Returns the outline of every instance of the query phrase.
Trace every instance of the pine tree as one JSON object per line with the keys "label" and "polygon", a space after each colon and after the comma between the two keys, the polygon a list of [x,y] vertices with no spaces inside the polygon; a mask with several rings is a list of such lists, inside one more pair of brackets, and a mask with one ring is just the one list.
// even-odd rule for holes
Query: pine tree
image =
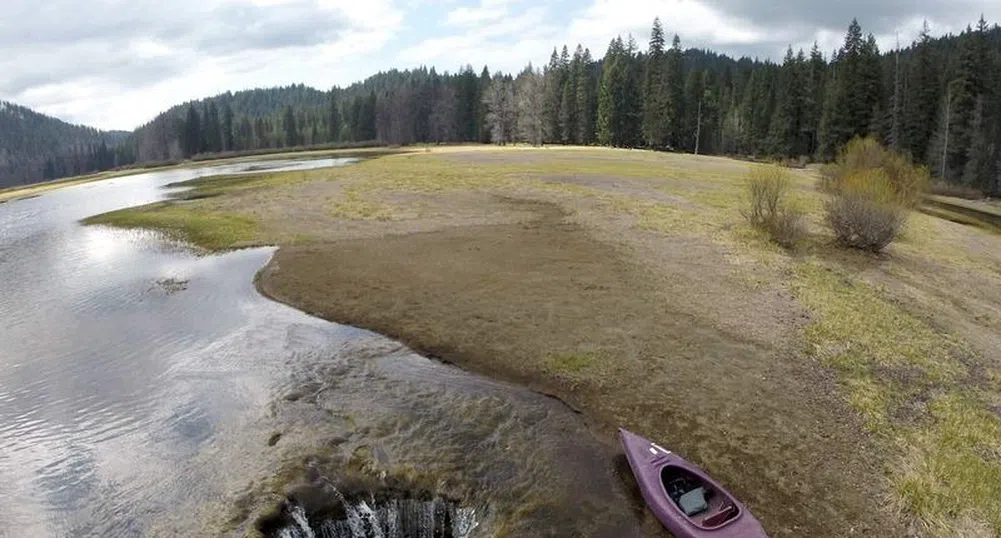
{"label": "pine tree", "polygon": [[576,98],[577,117],[578,125],[576,130],[578,137],[577,143],[586,145],[591,144],[595,141],[596,131],[596,94],[595,81],[591,69],[593,61],[589,49],[585,49],[581,56],[581,66],[576,84],[577,93]]}
{"label": "pine tree", "polygon": [[879,54],[874,37],[870,34],[867,38],[863,36],[862,30],[857,20],[853,20],[846,35],[844,44],[836,55],[834,63],[835,74],[829,102],[825,114],[821,154],[830,159],[838,149],[854,137],[869,134],[872,128],[876,110],[882,101],[882,75],[879,59]]}
{"label": "pine tree", "polygon": [[603,145],[616,145],[618,138],[616,131],[618,121],[618,112],[616,104],[616,95],[619,91],[618,87],[621,83],[623,67],[620,59],[621,37],[610,43],[602,63],[603,69],[599,87],[597,121],[597,141]]}
{"label": "pine tree", "polygon": [[670,145],[674,147],[681,147],[688,134],[684,132],[685,105],[684,98],[684,74],[683,53],[679,36],[675,35],[672,42],[672,47],[666,54],[666,86]]}
{"label": "pine tree", "polygon": [[224,106],[222,131],[223,139],[223,151],[231,151],[235,150],[234,131],[234,113],[228,101]]}
{"label": "pine tree", "polygon": [[469,141],[478,139],[478,113],[481,101],[479,87],[476,75],[471,66],[467,65],[459,75],[456,84],[456,97],[458,105],[457,112],[457,122],[458,136],[460,140]]}
{"label": "pine tree", "polygon": [[284,135],[284,147],[294,147],[299,144],[298,137],[298,131],[296,124],[295,114],[291,105],[288,105],[285,110],[283,121]]}
{"label": "pine tree", "polygon": [[183,150],[186,158],[201,152],[202,144],[201,138],[202,132],[200,117],[198,112],[194,105],[189,106],[184,126],[184,134],[182,142]]}
{"label": "pine tree", "polygon": [[490,143],[490,130],[486,120],[487,110],[484,99],[485,94],[491,83],[491,75],[487,66],[484,66],[477,83],[479,100],[477,104],[477,114],[476,118],[477,132],[477,140],[481,143]]}
{"label": "pine tree", "polygon": [[807,98],[804,72],[807,68],[804,54],[801,50],[795,57],[791,47],[789,47],[779,74],[776,90],[775,112],[771,120],[768,148],[770,154],[789,157],[804,155],[809,151],[808,144],[802,137],[805,109]]}
{"label": "pine tree", "polygon": [[907,87],[908,95],[905,100],[903,127],[903,137],[906,142],[904,146],[911,154],[914,159],[920,162],[928,162],[927,156],[941,99],[940,83],[928,25],[926,21],[920,34],[919,39],[913,46],[912,68],[909,72]]}
{"label": "pine tree", "polygon": [[560,112],[563,96],[564,75],[559,56],[554,47],[549,63],[544,70],[545,84],[545,101],[546,105],[545,116],[545,142],[550,143],[556,143],[560,141],[561,135],[560,120],[561,116]]}
{"label": "pine tree", "polygon": [[217,106],[215,102],[211,101],[208,106],[207,113],[203,123],[204,141],[205,147],[207,152],[216,153],[222,151],[222,137],[221,122]]}
{"label": "pine tree", "polygon": [[985,120],[984,99],[981,95],[976,104],[971,125],[971,140],[966,152],[966,161],[962,181],[966,185],[988,193],[992,189],[995,172],[994,167],[996,163],[991,150],[988,146]]}
{"label": "pine tree", "polygon": [[335,91],[331,91],[327,114],[327,141],[334,144],[340,140],[342,123],[340,108],[340,104]]}
{"label": "pine tree", "polygon": [[655,18],[651,32],[651,36],[644,73],[643,88],[643,120],[642,127],[644,143],[649,147],[662,148],[670,145],[671,112],[667,84],[667,58],[665,52],[665,38],[659,18]]}
{"label": "pine tree", "polygon": [[969,150],[978,135],[977,131],[983,129],[982,117],[978,119],[976,110],[979,103],[983,103],[983,98],[986,88],[985,68],[988,64],[986,28],[986,22],[981,17],[976,30],[967,29],[961,42],[958,71],[951,84],[952,92],[951,112],[948,126],[950,135],[949,147],[945,149],[947,176],[953,179],[958,179],[964,174],[969,156]]}
{"label": "pine tree", "polygon": [[804,92],[802,133],[806,142],[805,155],[812,155],[816,153],[818,144],[820,121],[823,112],[823,108],[826,83],[827,64],[816,42],[811,50],[809,62],[806,68],[806,81]]}

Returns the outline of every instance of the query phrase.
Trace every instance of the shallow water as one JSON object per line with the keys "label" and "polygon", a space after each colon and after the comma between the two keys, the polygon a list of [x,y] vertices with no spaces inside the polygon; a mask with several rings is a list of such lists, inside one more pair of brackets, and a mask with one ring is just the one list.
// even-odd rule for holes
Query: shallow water
{"label": "shallow water", "polygon": [[[562,404],[540,395],[476,377],[419,356],[378,335],[322,321],[260,297],[252,287],[253,274],[268,261],[273,249],[252,249],[216,256],[199,256],[150,233],[79,226],[79,218],[164,198],[164,185],[202,175],[246,171],[262,163],[247,164],[149,173],[57,190],[36,198],[0,205],[0,517],[0,536],[122,536],[201,534],[202,525],[219,518],[233,496],[293,457],[321,448],[329,459],[321,471],[336,480],[340,464],[365,453],[367,472],[384,475],[400,468],[414,469],[440,485],[441,493],[462,496],[460,512],[477,516],[479,533],[489,531],[491,517],[514,529],[536,528],[536,535],[561,535],[586,528],[591,535],[634,535],[636,523],[622,486],[612,472],[611,449],[594,439],[583,422]],[[341,165],[347,161],[281,162],[289,168]]]}

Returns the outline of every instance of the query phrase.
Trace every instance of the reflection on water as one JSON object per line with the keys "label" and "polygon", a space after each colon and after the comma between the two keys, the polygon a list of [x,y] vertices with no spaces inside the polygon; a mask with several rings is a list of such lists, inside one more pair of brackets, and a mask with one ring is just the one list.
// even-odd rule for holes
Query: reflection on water
{"label": "reflection on water", "polygon": [[[157,172],[61,189],[38,198],[0,205],[0,462],[0,536],[63,536],[72,531],[109,536],[129,536],[139,534],[149,513],[201,488],[199,476],[173,473],[178,463],[212,443],[217,427],[237,415],[266,408],[270,359],[283,352],[282,331],[271,328],[275,320],[293,313],[256,295],[251,278],[272,253],[268,248],[202,258],[164,246],[153,234],[80,226],[76,221],[92,214],[162,199],[162,185],[207,174],[240,172],[249,164],[201,169]],[[170,278],[190,282],[183,293],[167,294],[155,281]],[[292,168],[339,165],[347,161],[283,162]]]}
{"label": "reflection on water", "polygon": [[[254,166],[247,165],[158,172],[57,190],[41,197],[0,206],[0,532],[0,537],[206,535],[204,523],[225,520],[234,498],[247,498],[250,505],[277,501],[261,494],[260,483],[301,454],[320,453],[313,479],[335,483],[353,472],[371,475],[381,482],[402,471],[432,493],[462,502],[437,504],[403,498],[364,505],[388,522],[401,513],[417,516],[448,507],[450,520],[476,515],[476,532],[487,532],[486,506],[516,535],[636,536],[636,522],[611,465],[613,450],[594,439],[581,419],[553,399],[474,376],[414,354],[398,344],[368,332],[328,323],[262,298],[253,288],[253,275],[269,258],[273,249],[250,249],[217,256],[198,256],[159,240],[155,234],[78,225],[82,217],[163,198],[163,185],[210,173],[230,173]],[[331,529],[360,517],[361,504],[351,501],[356,515],[316,522]],[[329,161],[283,164],[299,167],[344,164]],[[247,513],[238,530],[254,524]]]}

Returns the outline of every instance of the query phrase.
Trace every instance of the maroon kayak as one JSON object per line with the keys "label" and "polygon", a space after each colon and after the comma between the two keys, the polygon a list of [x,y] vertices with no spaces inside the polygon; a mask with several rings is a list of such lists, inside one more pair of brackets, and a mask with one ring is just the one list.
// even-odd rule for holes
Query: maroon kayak
{"label": "maroon kayak", "polygon": [[651,510],[667,529],[678,538],[768,538],[759,521],[734,496],[707,475],[699,468],[653,442],[620,428],[618,432],[627,457],[644,499]]}

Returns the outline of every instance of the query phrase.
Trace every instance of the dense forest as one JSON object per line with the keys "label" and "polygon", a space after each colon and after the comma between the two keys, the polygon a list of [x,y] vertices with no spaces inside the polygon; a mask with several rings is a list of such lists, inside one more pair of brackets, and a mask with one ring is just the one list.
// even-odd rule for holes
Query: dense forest
{"label": "dense forest", "polygon": [[134,160],[127,152],[128,146],[120,143],[130,134],[125,132],[102,132],[92,128],[73,125],[8,102],[0,102],[0,188],[35,182],[45,179],[81,174],[127,164]]}
{"label": "dense forest", "polygon": [[698,153],[829,160],[844,143],[858,135],[872,135],[927,166],[939,180],[998,194],[1001,184],[1001,29],[981,21],[961,34],[933,38],[926,28],[911,45],[881,53],[872,34],[865,34],[857,21],[851,22],[841,48],[830,53],[789,49],[781,63],[744,58],[738,60],[706,50],[683,49],[678,35],[669,40],[659,21],[654,21],[649,43],[643,49],[630,37],[612,39],[604,58],[594,58],[584,47],[554,49],[547,66],[529,66],[515,75],[465,67],[453,74],[425,68],[380,73],[348,87],[322,91],[302,85],[228,93],[176,106],[136,130],[116,151],[116,165],[134,156],[139,163],[176,160],[204,154],[374,142],[389,144],[473,142],[552,144],[595,144]]}

